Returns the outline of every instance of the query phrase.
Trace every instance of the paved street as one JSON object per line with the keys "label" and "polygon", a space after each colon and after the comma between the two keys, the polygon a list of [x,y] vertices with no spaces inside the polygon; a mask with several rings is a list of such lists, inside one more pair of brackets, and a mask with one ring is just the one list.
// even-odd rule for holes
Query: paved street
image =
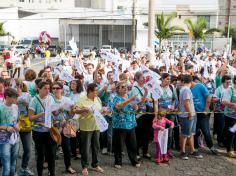
{"label": "paved street", "polygon": [[[123,165],[122,169],[115,169],[113,166],[114,160],[114,156],[104,156],[102,155],[99,157],[101,166],[105,169],[105,174],[102,174],[91,171],[89,172],[91,176],[95,175],[98,176],[159,176],[179,176],[188,175],[195,176],[193,175],[200,176],[236,176],[236,159],[231,159],[225,156],[226,155],[225,150],[221,149],[221,156],[213,156],[209,151],[205,150],[202,151],[204,159],[198,160],[191,157],[188,161],[184,161],[178,158],[179,153],[175,151],[176,158],[170,160],[169,165],[165,164],[159,165],[161,166],[156,165],[153,161],[144,160],[140,168],[135,168],[131,166],[127,158],[127,153],[124,157]],[[63,155],[59,155],[58,159],[56,162],[56,176],[62,176],[67,175],[64,170]],[[39,63],[43,61],[42,59],[35,59],[31,62],[33,70],[38,71],[44,67],[44,63]],[[80,160],[76,160],[72,159],[72,165],[81,176],[81,167]],[[34,152],[33,150],[30,164],[30,168],[36,173],[36,164],[34,156]],[[154,149],[154,143],[151,146],[151,153],[153,157],[155,152]],[[21,160],[19,157],[18,164],[18,170],[20,165]],[[45,168],[45,175],[47,175],[47,171]],[[20,154],[22,154],[22,148]]]}
{"label": "paved street", "polygon": [[[123,166],[122,169],[116,169],[113,167],[114,157],[112,156],[108,156],[100,155],[100,164],[105,170],[105,174],[101,174],[93,171],[89,171],[91,176],[125,176],[181,176],[185,175],[194,176],[236,176],[236,160],[225,157],[225,153],[224,150],[219,150],[222,152],[221,156],[215,156],[211,155],[209,151],[203,150],[202,152],[205,159],[200,159],[191,158],[187,161],[182,160],[178,158],[178,152],[175,152],[177,158],[171,159],[169,165],[165,164],[161,164],[160,166],[156,165],[153,161],[144,160],[140,168],[135,168],[131,166],[127,158],[127,155],[124,156]],[[70,175],[65,173],[64,168],[63,159],[63,155],[59,154],[59,158],[56,162],[56,176],[65,176]],[[72,163],[73,168],[81,175],[81,167],[80,160],[74,160],[73,158]],[[30,164],[30,168],[34,168],[33,169],[36,174],[36,170],[34,157],[33,155]],[[154,157],[154,143],[151,146],[151,153]],[[47,175],[47,170],[45,170],[45,175]],[[20,164],[18,161],[18,165]]]}

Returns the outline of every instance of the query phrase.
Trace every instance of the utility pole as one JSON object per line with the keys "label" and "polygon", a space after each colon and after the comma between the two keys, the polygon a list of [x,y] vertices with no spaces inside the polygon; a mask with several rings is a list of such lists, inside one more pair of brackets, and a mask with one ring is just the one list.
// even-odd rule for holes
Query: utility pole
{"label": "utility pole", "polygon": [[231,21],[230,14],[228,20],[228,25],[227,38],[227,54],[230,54],[231,52],[231,46],[230,43],[231,45],[230,38],[230,31]]}
{"label": "utility pole", "polygon": [[153,41],[154,43],[154,39],[155,25],[155,0],[149,0],[149,8],[148,25],[148,46],[150,50],[150,58],[149,58],[152,65],[155,59],[154,45]]}
{"label": "utility pole", "polygon": [[132,42],[131,53],[133,53],[136,47],[136,1],[138,0],[133,0],[132,11]]}
{"label": "utility pole", "polygon": [[231,11],[231,0],[228,0],[227,16],[227,23],[228,27],[227,36],[227,54],[230,54],[231,50],[230,41],[230,29],[231,23],[230,25],[231,21],[231,17],[230,19]]}

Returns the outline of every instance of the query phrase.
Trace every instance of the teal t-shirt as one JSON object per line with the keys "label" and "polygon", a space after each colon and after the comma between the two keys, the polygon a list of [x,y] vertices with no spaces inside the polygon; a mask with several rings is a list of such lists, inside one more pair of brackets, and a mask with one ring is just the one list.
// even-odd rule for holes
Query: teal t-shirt
{"label": "teal t-shirt", "polygon": [[[13,104],[10,106],[6,106],[5,103],[2,103],[0,107],[0,126],[15,126],[18,120],[19,115],[18,110],[18,109],[17,105]],[[0,144],[4,144],[9,143],[10,137],[11,137],[11,133],[3,131],[0,131]],[[18,136],[18,133],[17,134]]]}
{"label": "teal t-shirt", "polygon": [[[31,101],[29,105],[29,109],[33,110],[35,115],[39,114],[40,113],[45,112],[44,108],[42,106],[39,101],[36,97],[37,96],[40,100],[45,108],[46,105],[46,102],[49,101],[52,103],[54,103],[54,100],[52,96],[50,95],[49,95],[44,99],[40,99],[40,98],[37,94]],[[39,118],[33,121],[33,125],[32,129],[33,131],[42,132],[48,132],[49,130],[50,129],[44,126],[45,122],[45,118],[43,117],[41,118]]]}
{"label": "teal t-shirt", "polygon": [[[131,107],[131,104],[129,104],[122,109],[117,110],[115,106],[119,103],[121,103],[125,101],[126,100],[122,97],[118,95],[117,94],[114,98],[113,103],[113,112],[114,110],[112,117],[112,127],[116,129],[132,129],[136,127],[137,125],[136,121],[136,117],[134,111]],[[130,96],[129,97],[130,99]]]}
{"label": "teal t-shirt", "polygon": [[[236,103],[236,89],[232,88],[230,88],[228,92],[227,90],[227,92],[223,94],[222,99],[222,101],[227,101],[232,103]],[[236,108],[227,107],[227,105],[225,108],[224,115],[231,118],[236,119]]]}
{"label": "teal t-shirt", "polygon": [[31,81],[24,81],[24,84],[27,86],[28,90],[29,94],[30,92],[31,97],[33,97],[37,94],[36,85],[34,81],[30,82]]}

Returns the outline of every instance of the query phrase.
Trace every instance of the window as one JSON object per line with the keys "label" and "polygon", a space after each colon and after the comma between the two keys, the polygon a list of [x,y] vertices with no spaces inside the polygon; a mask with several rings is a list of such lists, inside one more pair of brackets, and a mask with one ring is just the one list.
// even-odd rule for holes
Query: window
{"label": "window", "polygon": [[19,2],[24,2],[24,0],[19,0]]}

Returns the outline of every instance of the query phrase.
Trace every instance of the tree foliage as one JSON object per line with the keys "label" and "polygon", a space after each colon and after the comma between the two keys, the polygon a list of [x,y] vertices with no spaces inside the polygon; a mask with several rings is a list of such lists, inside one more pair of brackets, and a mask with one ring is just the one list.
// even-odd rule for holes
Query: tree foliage
{"label": "tree foliage", "polygon": [[177,34],[184,31],[184,29],[178,26],[172,25],[171,24],[171,23],[175,17],[176,19],[177,14],[175,13],[165,16],[163,12],[162,13],[161,15],[157,15],[156,20],[156,28],[155,33],[156,37],[160,40],[160,45],[162,40],[168,39]]}
{"label": "tree foliage", "polygon": [[5,36],[10,35],[10,33],[5,31],[4,26],[3,27],[4,23],[2,21],[0,24],[0,36]]}
{"label": "tree foliage", "polygon": [[[232,37],[232,49],[236,49],[236,27],[231,27],[229,31],[229,37]],[[222,31],[222,35],[225,37],[227,37],[228,31],[228,26],[225,26],[224,30]]]}
{"label": "tree foliage", "polygon": [[189,35],[189,37],[195,41],[195,42],[199,40],[201,40],[205,41],[206,39],[207,35],[210,35],[214,33],[215,32],[220,32],[220,30],[216,28],[212,28],[208,29],[208,27],[207,29],[208,23],[205,18],[201,17],[199,17],[196,22],[194,22],[190,19],[186,19],[185,22],[186,25],[188,29]]}

